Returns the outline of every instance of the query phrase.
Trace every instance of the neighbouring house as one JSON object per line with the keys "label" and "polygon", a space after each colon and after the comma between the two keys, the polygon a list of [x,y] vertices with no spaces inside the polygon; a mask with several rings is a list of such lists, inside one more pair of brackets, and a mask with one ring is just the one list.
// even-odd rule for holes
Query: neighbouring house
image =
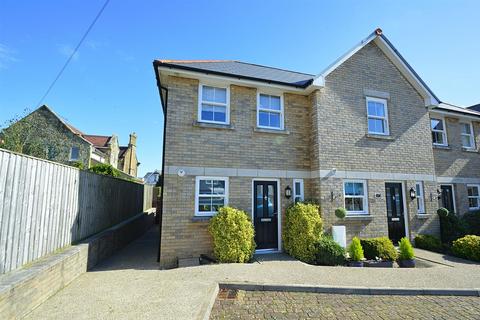
{"label": "neighbouring house", "polygon": [[71,165],[81,163],[84,168],[88,168],[96,164],[109,164],[130,176],[136,177],[139,163],[136,154],[136,133],[130,134],[129,146],[119,146],[117,135],[107,136],[86,134],[68,123],[47,106],[43,105],[26,116],[5,129],[6,133],[2,143],[6,143],[8,139],[16,139],[21,147],[21,152],[53,161]]}
{"label": "neighbouring house", "polygon": [[161,174],[162,173],[158,170],[154,170],[153,172],[148,172],[148,173],[144,175],[143,180],[144,184],[156,186],[159,181]]}
{"label": "neighbouring house", "polygon": [[[153,61],[165,119],[164,190],[163,196],[160,263],[164,267],[174,266],[178,259],[195,257],[212,252],[212,243],[207,228],[209,219],[220,207],[228,204],[246,211],[252,217],[258,251],[273,252],[282,250],[282,229],[286,207],[295,201],[309,199],[319,200],[326,230],[335,225],[346,225],[348,241],[354,236],[368,237],[387,236],[396,242],[405,235],[412,239],[418,233],[439,234],[439,222],[436,210],[443,205],[460,213],[479,207],[480,161],[478,150],[480,135],[480,112],[442,103],[418,75],[381,31],[378,29],[319,74],[315,75],[235,61],[202,60],[198,61],[159,60]],[[344,207],[348,213],[344,221],[336,218],[334,212],[337,207]],[[288,198],[287,190],[292,190],[292,196]]]}

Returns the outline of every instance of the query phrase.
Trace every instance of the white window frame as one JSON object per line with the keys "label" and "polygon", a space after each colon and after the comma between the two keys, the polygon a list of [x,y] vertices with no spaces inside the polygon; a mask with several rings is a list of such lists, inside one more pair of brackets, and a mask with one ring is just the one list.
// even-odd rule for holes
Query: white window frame
{"label": "white window frame", "polygon": [[422,181],[417,181],[415,184],[415,188],[417,200],[417,213],[420,214],[425,214],[425,203],[424,190],[424,186]]}
{"label": "white window frame", "polygon": [[[366,101],[367,121],[367,130],[368,134],[377,135],[382,135],[386,136],[390,135],[389,126],[388,105],[388,103],[386,99],[377,98],[371,97],[366,97]],[[369,115],[368,108],[368,104],[370,101],[373,102],[382,103],[384,106],[384,113],[385,113],[384,117]],[[373,119],[380,120],[384,121],[385,132],[384,133],[374,132],[370,131],[368,124],[368,119]]]}
{"label": "white window frame", "polygon": [[[73,146],[71,147],[70,148],[69,161],[78,161],[80,158],[80,148],[76,146]],[[78,158],[74,158],[72,157],[73,153],[73,148],[79,149],[78,150]]]}
{"label": "white window frame", "polygon": [[[344,203],[344,207],[347,211],[347,215],[367,215],[369,214],[368,201],[368,194],[367,181],[365,180],[353,180],[349,179],[347,180],[343,180],[343,191]],[[345,189],[345,184],[348,183],[362,183],[363,185],[364,191],[364,195],[363,196],[346,196]],[[348,211],[346,208],[346,197],[351,198],[363,198],[364,203],[364,210],[362,211]]]}
{"label": "white window frame", "polygon": [[[278,131],[284,130],[284,102],[283,93],[268,92],[258,91],[257,94],[257,127],[259,128],[273,130],[280,130]],[[276,113],[280,114],[280,128],[265,126],[260,125],[259,120],[259,115],[260,111]],[[264,95],[280,97],[280,110],[264,109],[260,107],[260,95]]]}
{"label": "white window frame", "polygon": [[[224,202],[224,206],[228,206],[229,184],[229,178],[227,177],[209,176],[197,176],[195,182],[195,216],[212,216],[216,214],[217,213],[216,211],[204,212],[200,212],[198,208],[199,204],[199,198],[202,196],[199,194],[200,188],[200,180],[220,180],[225,182],[225,193],[223,196],[225,200]],[[222,197],[222,195],[211,195],[208,197]]]}
{"label": "white window frame", "polygon": [[[470,207],[469,202],[468,204],[469,210],[476,210],[480,209],[480,185],[476,184],[467,184],[467,201],[471,198],[477,198],[477,202],[478,206],[476,207]],[[468,188],[470,187],[476,187],[477,189],[478,196],[468,196]]]}
{"label": "white window frame", "polygon": [[[433,142],[433,138],[432,140],[432,144],[438,146],[448,146],[447,131],[445,119],[440,117],[431,117],[430,120],[430,128],[432,132],[438,132],[442,134],[444,142],[443,144]],[[432,120],[436,120],[441,121],[443,126],[443,130],[434,130],[432,127],[431,122]]]}
{"label": "white window frame", "polygon": [[293,182],[293,192],[294,202],[296,202],[297,193],[296,184],[299,183],[300,185],[300,191],[298,196],[300,199],[300,201],[304,201],[304,180],[302,179],[294,179]]}
{"label": "white window frame", "polygon": [[470,142],[471,146],[469,147],[464,146],[462,141],[461,140],[462,146],[463,148],[468,149],[470,150],[475,149],[475,142],[474,135],[473,126],[471,122],[462,121],[458,123],[460,124],[460,126],[464,125],[468,125],[470,127],[470,131],[471,133],[469,135],[462,132],[462,128],[460,128],[460,132],[461,136],[465,136],[469,137]]}
{"label": "white window frame", "polygon": [[[200,83],[198,90],[198,109],[197,116],[198,122],[217,124],[230,125],[230,90],[229,86],[224,86],[213,84],[204,83]],[[202,120],[202,103],[208,104],[216,106],[226,106],[226,122],[207,120]],[[203,87],[211,87],[221,89],[226,89],[226,103],[222,103],[206,101],[203,101]]]}

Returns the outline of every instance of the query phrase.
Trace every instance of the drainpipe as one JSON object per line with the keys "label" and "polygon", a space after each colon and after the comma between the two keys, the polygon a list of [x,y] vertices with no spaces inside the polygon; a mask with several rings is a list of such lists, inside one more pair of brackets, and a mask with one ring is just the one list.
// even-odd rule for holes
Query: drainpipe
{"label": "drainpipe", "polygon": [[[162,169],[160,179],[161,188],[159,205],[160,209],[159,222],[159,246],[158,251],[157,262],[160,262],[161,250],[162,236],[163,214],[164,187],[165,165],[165,159],[166,139],[167,117],[168,95],[168,88],[162,86],[160,82],[160,78],[157,66],[156,66],[155,61],[153,64],[157,81],[157,84],[161,100],[162,108],[164,116],[163,142],[162,163]],[[158,213],[158,207],[157,209],[157,215]]]}

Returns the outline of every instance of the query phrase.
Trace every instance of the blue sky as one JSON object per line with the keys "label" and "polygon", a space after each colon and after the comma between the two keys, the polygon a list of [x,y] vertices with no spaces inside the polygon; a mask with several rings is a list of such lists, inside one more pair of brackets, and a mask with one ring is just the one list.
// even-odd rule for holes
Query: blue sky
{"label": "blue sky", "polygon": [[[76,127],[89,134],[119,135],[121,144],[128,144],[128,133],[135,131],[138,135],[138,155],[141,162],[140,174],[161,167],[162,115],[152,64],[155,58],[178,59],[233,59],[316,74],[379,26],[386,35],[442,101],[467,106],[480,103],[479,77],[480,73],[480,1],[197,1],[149,1],[111,0],[105,11],[58,82],[44,102]],[[33,109],[102,5],[104,0],[35,1],[2,0],[0,4],[0,124],[26,108]]]}

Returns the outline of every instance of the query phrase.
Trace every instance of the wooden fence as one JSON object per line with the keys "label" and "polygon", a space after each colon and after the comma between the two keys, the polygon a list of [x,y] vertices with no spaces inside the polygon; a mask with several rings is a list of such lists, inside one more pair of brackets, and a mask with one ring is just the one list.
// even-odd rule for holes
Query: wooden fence
{"label": "wooden fence", "polygon": [[153,193],[150,187],[140,184],[79,170],[72,167],[0,149],[0,274],[13,270],[25,264],[110,227],[151,207]]}

